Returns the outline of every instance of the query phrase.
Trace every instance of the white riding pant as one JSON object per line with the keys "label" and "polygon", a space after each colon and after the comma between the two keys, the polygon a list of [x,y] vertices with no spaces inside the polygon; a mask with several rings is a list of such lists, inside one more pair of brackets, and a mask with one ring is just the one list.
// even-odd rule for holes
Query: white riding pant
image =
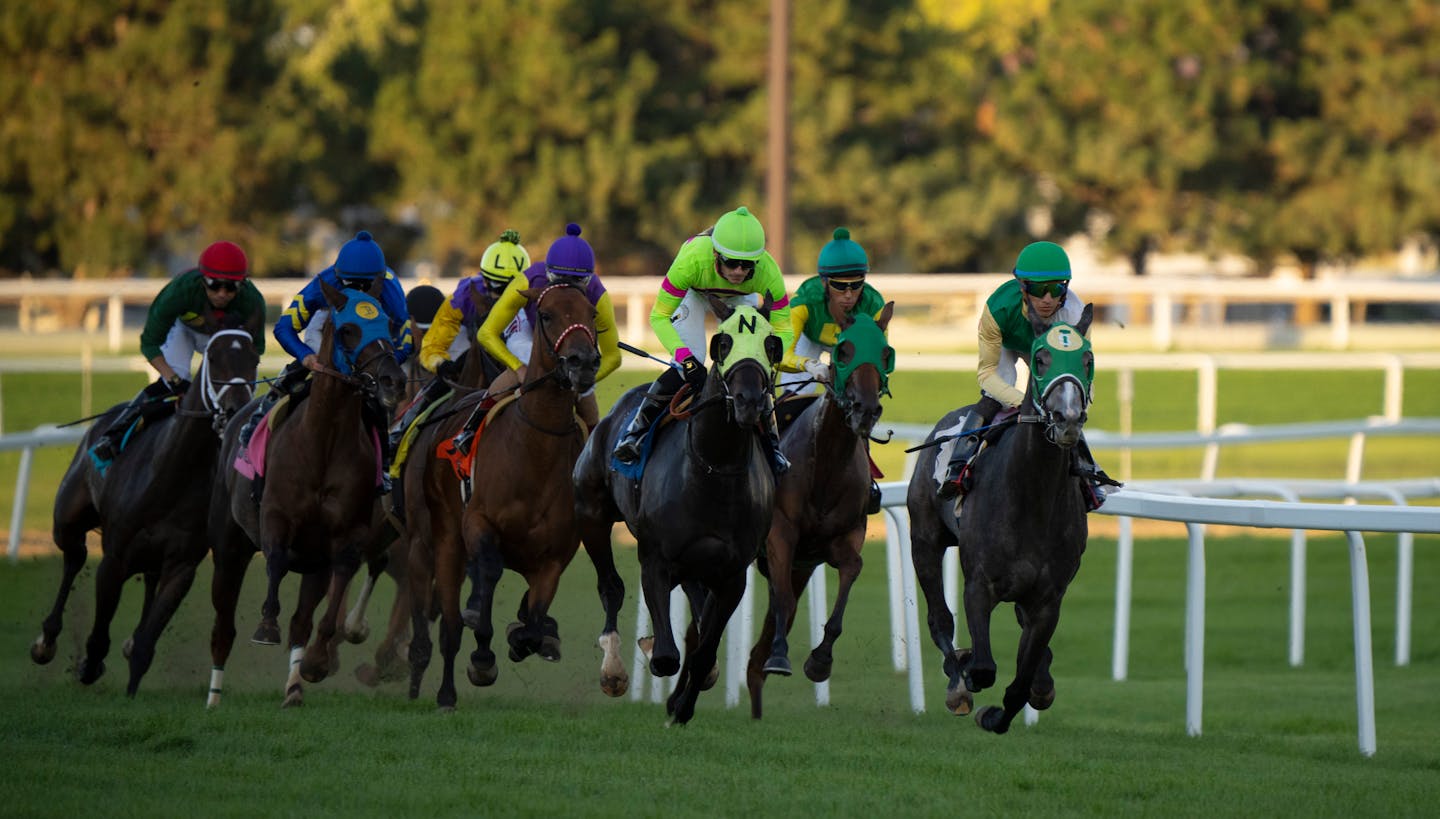
{"label": "white riding pant", "polygon": [[[690,290],[670,318],[671,322],[681,339],[684,346],[690,349],[701,364],[705,364],[708,350],[705,322],[710,310],[706,296]],[[762,302],[759,294],[746,294],[744,295],[724,297],[721,299],[733,307],[745,304],[758,308]]]}

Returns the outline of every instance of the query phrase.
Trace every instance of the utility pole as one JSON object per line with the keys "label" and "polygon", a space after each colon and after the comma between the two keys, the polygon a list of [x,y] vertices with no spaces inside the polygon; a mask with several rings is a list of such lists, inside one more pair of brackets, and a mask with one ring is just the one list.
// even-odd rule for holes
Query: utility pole
{"label": "utility pole", "polygon": [[789,187],[788,182],[789,104],[788,47],[790,16],[789,0],[771,0],[771,29],[768,68],[768,114],[766,198],[766,220],[767,248],[785,273],[792,272],[788,243],[788,219]]}

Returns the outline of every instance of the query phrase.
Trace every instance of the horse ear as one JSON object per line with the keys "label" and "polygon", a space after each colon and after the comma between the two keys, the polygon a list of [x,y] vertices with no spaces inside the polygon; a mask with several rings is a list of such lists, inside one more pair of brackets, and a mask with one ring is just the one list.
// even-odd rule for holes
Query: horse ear
{"label": "horse ear", "polygon": [[472,279],[466,281],[466,286],[469,291],[469,299],[472,304],[477,306],[490,302],[489,295],[489,291],[477,285],[477,283]]}
{"label": "horse ear", "polygon": [[329,284],[323,277],[320,281],[321,289],[327,303],[336,311],[342,311],[348,303],[348,298],[338,289]]}
{"label": "horse ear", "polygon": [[759,312],[768,322],[772,311],[776,302],[770,293],[766,290],[761,305],[757,308]]}
{"label": "horse ear", "polygon": [[728,355],[733,347],[733,339],[728,333],[717,333],[711,338],[710,347],[710,360],[718,362],[723,361]]}
{"label": "horse ear", "polygon": [[842,332],[854,324],[854,317],[851,313],[842,312],[842,314],[835,317],[836,324]]}
{"label": "horse ear", "polygon": [[855,353],[855,347],[853,342],[847,339],[836,345],[832,353],[832,357],[835,363],[839,365],[848,365],[853,358]]}
{"label": "horse ear", "polygon": [[772,366],[781,362],[784,357],[784,348],[783,343],[779,336],[771,334],[766,336],[763,342],[765,352],[769,361]]}
{"label": "horse ear", "polygon": [[[1045,334],[1051,325],[1051,321],[1041,318],[1035,310],[1031,309],[1027,313],[1034,337],[1038,337]],[[1058,319],[1058,316],[1051,319]]]}
{"label": "horse ear", "polygon": [[709,303],[711,311],[716,317],[718,321],[723,322],[733,314],[734,310],[728,303],[710,293],[705,293],[706,297]]}
{"label": "horse ear", "polygon": [[1075,326],[1079,333],[1083,336],[1087,336],[1093,320],[1094,307],[1093,303],[1086,303],[1080,319]]}
{"label": "horse ear", "polygon": [[877,326],[884,332],[888,332],[888,324],[893,317],[895,304],[894,300],[885,304],[876,320]]}
{"label": "horse ear", "polygon": [[544,289],[545,288],[530,288],[521,292],[527,298],[525,299],[532,301],[536,300],[540,296]]}

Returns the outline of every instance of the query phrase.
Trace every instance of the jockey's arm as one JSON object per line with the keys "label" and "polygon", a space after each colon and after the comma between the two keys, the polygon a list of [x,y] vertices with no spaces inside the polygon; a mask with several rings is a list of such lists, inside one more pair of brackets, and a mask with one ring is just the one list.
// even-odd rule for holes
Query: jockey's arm
{"label": "jockey's arm", "polygon": [[621,362],[617,325],[613,303],[608,292],[604,292],[596,303],[595,329],[597,345],[600,353],[600,364],[596,379],[597,383],[619,368]]}
{"label": "jockey's arm", "polygon": [[786,349],[785,358],[776,368],[783,372],[804,372],[804,366],[810,359],[797,353],[796,347],[803,336],[803,330],[809,319],[809,306],[805,304],[794,304],[790,309],[791,340]]}
{"label": "jockey's arm", "polygon": [[313,356],[317,353],[303,341],[302,334],[314,315],[314,311],[323,306],[320,285],[320,277],[316,276],[299,293],[295,295],[280,317],[273,329],[273,335],[284,350],[296,360],[303,360],[308,356]]}
{"label": "jockey's arm", "polygon": [[979,322],[978,338],[979,346],[977,380],[982,391],[1008,407],[1014,407],[1022,404],[1024,394],[998,374],[1003,345],[1002,332],[987,306]]}
{"label": "jockey's arm", "polygon": [[780,336],[785,356],[776,368],[786,372],[798,372],[803,369],[803,361],[795,355],[794,348],[797,335],[791,316],[792,312],[789,299],[780,269],[767,251],[757,265],[755,277],[756,290],[763,302],[768,294],[772,304],[769,319],[773,329]]}
{"label": "jockey's arm", "polygon": [[520,361],[506,346],[504,338],[505,331],[528,300],[524,293],[529,284],[524,276],[516,276],[508,284],[477,332],[477,340],[482,349],[510,370],[518,371],[525,363]]}
{"label": "jockey's arm", "polygon": [[140,352],[152,364],[157,357],[163,361],[162,347],[175,322],[182,314],[192,311],[194,307],[186,305],[183,277],[177,277],[165,285],[158,294],[148,309],[146,321],[140,337]]}
{"label": "jockey's arm", "polygon": [[383,279],[379,300],[389,319],[392,342],[395,348],[395,356],[397,363],[404,363],[414,351],[413,329],[403,288],[392,272],[387,269]]}
{"label": "jockey's arm", "polygon": [[672,356],[678,361],[683,349],[686,358],[694,354],[683,347],[683,342],[671,321],[672,316],[683,300],[688,291],[688,285],[680,282],[673,281],[672,277],[677,274],[674,267],[663,279],[650,315],[650,324],[657,338]]}
{"label": "jockey's arm", "polygon": [[463,313],[452,305],[448,298],[439,307],[430,327],[425,334],[422,342],[419,359],[421,364],[426,370],[434,372],[442,362],[449,360],[449,348],[460,331],[464,318]]}

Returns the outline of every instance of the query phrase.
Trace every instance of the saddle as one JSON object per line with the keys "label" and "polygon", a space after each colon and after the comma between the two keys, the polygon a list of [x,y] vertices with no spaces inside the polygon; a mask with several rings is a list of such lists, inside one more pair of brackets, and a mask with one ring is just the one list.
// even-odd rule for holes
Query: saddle
{"label": "saddle", "polygon": [[[674,422],[675,418],[670,411],[662,411],[644,434],[641,440],[640,456],[634,464],[621,462],[611,454],[611,467],[613,471],[635,482],[638,491],[638,484],[643,475],[650,455],[653,449],[655,437],[659,429]],[[637,404],[634,410],[628,413],[617,428],[626,429],[630,422],[639,411],[641,404]],[[685,397],[675,409],[683,411],[693,403],[696,397],[692,394]]]}
{"label": "saddle", "polygon": [[[472,477],[475,454],[478,448],[473,444],[481,436],[488,425],[501,411],[519,398],[518,392],[513,392],[498,400],[488,409],[467,446],[463,450],[455,438],[444,439],[436,447],[436,457],[450,464],[461,484],[462,501],[468,503],[472,484]],[[483,409],[483,405],[476,409]]]}
{"label": "saddle", "polygon": [[438,397],[427,407],[415,417],[403,431],[393,454],[392,464],[389,473],[392,479],[399,478],[413,442],[418,433],[430,420],[438,409],[455,394],[455,390],[449,390]]}

